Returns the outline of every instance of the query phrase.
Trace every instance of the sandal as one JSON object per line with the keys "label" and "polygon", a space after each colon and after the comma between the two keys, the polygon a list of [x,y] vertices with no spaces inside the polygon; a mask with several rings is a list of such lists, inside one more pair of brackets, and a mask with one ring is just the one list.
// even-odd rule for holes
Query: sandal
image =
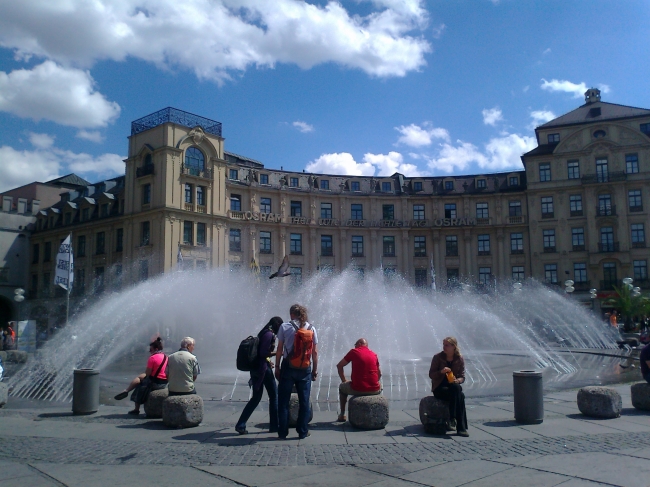
{"label": "sandal", "polygon": [[127,397],[128,396],[128,392],[124,391],[114,396],[115,401],[116,400],[121,400]]}

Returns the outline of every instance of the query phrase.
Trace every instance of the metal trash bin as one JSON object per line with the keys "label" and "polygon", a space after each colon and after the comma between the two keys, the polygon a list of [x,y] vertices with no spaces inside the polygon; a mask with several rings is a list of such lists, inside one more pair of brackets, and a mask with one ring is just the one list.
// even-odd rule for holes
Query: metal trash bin
{"label": "metal trash bin", "polygon": [[544,417],[542,372],[538,370],[522,370],[513,372],[514,406],[514,414],[516,422],[526,424],[539,424],[543,422]]}
{"label": "metal trash bin", "polygon": [[73,414],[90,414],[96,412],[99,407],[99,394],[100,374],[99,370],[93,369],[75,369],[73,380],[73,395],[72,408]]}

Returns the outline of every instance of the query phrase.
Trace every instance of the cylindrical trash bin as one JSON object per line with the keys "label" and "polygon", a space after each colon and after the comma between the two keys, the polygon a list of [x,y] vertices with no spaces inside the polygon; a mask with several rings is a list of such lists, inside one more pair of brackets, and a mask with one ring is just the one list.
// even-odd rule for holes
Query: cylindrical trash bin
{"label": "cylindrical trash bin", "polygon": [[90,414],[96,412],[99,407],[99,394],[100,374],[99,370],[93,369],[75,369],[73,381],[73,395],[72,408],[73,414]]}
{"label": "cylindrical trash bin", "polygon": [[542,372],[538,370],[522,370],[513,372],[514,406],[514,410],[515,422],[526,424],[538,424],[543,422],[544,415],[543,396],[543,387]]}

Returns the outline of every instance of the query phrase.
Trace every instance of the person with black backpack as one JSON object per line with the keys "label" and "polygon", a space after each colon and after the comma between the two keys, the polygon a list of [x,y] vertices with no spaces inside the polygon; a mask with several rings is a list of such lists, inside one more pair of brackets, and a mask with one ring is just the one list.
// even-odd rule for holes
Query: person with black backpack
{"label": "person with black backpack", "polygon": [[273,365],[270,361],[274,351],[275,337],[283,322],[283,318],[275,316],[269,321],[255,337],[250,337],[242,342],[238,351],[237,364],[238,370],[247,369],[250,373],[249,385],[253,388],[253,393],[236,424],[235,429],[240,435],[247,434],[246,423],[260,402],[265,388],[269,397],[269,413],[270,417],[269,432],[278,432],[278,404],[277,387],[272,370]]}
{"label": "person with black backpack", "polygon": [[278,416],[279,426],[278,435],[280,439],[286,439],[288,432],[289,406],[293,386],[295,385],[299,403],[299,411],[296,429],[300,440],[310,436],[308,425],[310,413],[310,400],[311,382],[317,380],[318,354],[317,348],[318,338],[315,328],[308,322],[307,309],[303,306],[295,304],[290,307],[291,322],[283,323],[278,332],[278,348],[276,352],[276,377],[279,381],[278,392]]}

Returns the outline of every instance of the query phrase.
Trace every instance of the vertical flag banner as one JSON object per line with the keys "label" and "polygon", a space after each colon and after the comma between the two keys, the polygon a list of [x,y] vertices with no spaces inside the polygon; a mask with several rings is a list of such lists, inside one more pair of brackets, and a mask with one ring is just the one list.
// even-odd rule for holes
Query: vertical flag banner
{"label": "vertical flag banner", "polygon": [[73,256],[71,242],[71,235],[69,235],[61,244],[58,251],[56,259],[56,267],[54,281],[54,285],[57,285],[69,292],[72,288],[74,276],[73,270]]}

